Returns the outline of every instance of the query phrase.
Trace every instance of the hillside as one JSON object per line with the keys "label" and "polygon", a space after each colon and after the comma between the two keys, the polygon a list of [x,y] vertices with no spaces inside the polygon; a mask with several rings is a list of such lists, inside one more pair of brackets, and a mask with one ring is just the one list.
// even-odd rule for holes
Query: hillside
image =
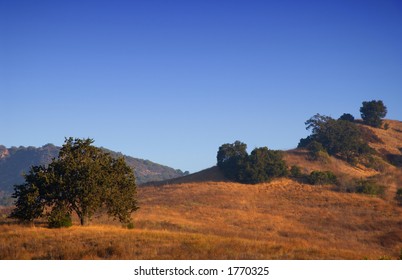
{"label": "hillside", "polygon": [[[402,122],[394,120],[385,120],[389,127],[388,129],[374,128],[366,125],[358,124],[363,130],[367,131],[367,141],[372,148],[376,151],[376,160],[371,167],[367,167],[360,164],[354,166],[338,158],[331,156],[323,160],[309,160],[308,153],[305,149],[295,149],[284,151],[284,159],[289,167],[295,165],[299,166],[304,174],[308,174],[315,170],[330,171],[337,175],[341,183],[344,183],[354,179],[367,178],[375,176],[381,177],[390,188],[393,193],[402,181],[402,171],[400,168],[402,165]],[[186,176],[169,180],[148,183],[145,185],[164,185],[198,182],[223,182],[228,181],[218,167],[214,166],[205,170]]]}
{"label": "hillside", "polygon": [[228,181],[216,166],[190,175],[158,182],[151,182],[138,189],[139,210],[133,214],[134,229],[125,229],[102,213],[98,213],[89,227],[79,227],[77,219],[73,228],[53,230],[40,226],[33,228],[20,226],[5,218],[10,209],[0,209],[0,259],[359,259],[402,259],[402,208],[395,199],[396,189],[402,187],[402,168],[396,163],[387,161],[390,157],[398,159],[401,155],[402,123],[397,121],[388,121],[388,130],[365,127],[376,135],[380,141],[369,142],[376,151],[377,164],[372,167],[354,166],[334,157],[316,161],[309,160],[305,149],[285,151],[285,158],[289,166],[297,163],[306,173],[315,170],[329,170],[337,174],[342,184],[353,183],[354,179],[373,178],[387,186],[385,195],[381,196],[352,193],[333,185],[310,185],[298,180],[283,178],[255,185],[241,184]]}
{"label": "hillside", "polygon": [[[38,148],[34,147],[15,147],[7,148],[3,146],[0,146],[0,204],[6,204],[10,202],[9,198],[14,184],[21,184],[24,180],[22,176],[23,173],[28,171],[31,165],[45,165],[51,162],[52,158],[57,157],[60,148],[52,144],[48,144]],[[116,157],[124,156],[127,163],[135,172],[137,183],[140,184],[152,181],[166,180],[186,175],[187,173],[149,161],[128,156],[110,150],[104,149],[107,152]]]}
{"label": "hillside", "polygon": [[144,184],[141,186],[160,186],[174,184],[192,183],[199,182],[229,182],[229,181],[220,170],[217,166],[213,166],[204,170],[188,175],[182,176],[183,177],[173,178],[168,180],[158,181],[151,181]]}
{"label": "hillside", "polygon": [[379,198],[356,194],[334,192],[330,187],[303,185],[288,179],[281,179],[270,183],[254,185],[248,185],[226,182],[215,182],[191,183],[139,188],[140,210],[133,215],[135,227],[132,231],[124,228],[103,216],[96,219],[93,226],[85,227],[74,226],[70,228],[54,230],[41,227],[31,228],[14,225],[8,221],[0,223],[0,259],[366,259],[399,259],[402,247],[402,208]]}

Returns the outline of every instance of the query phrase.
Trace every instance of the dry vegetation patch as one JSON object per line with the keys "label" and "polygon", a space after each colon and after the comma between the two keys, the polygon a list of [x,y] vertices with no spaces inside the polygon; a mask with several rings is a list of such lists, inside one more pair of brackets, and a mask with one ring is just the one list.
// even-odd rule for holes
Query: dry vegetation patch
{"label": "dry vegetation patch", "polygon": [[114,225],[105,225],[85,227],[74,226],[67,229],[49,229],[41,227],[34,228],[7,224],[0,225],[0,259],[7,259],[359,259],[368,258],[377,259],[385,255],[397,259],[402,248],[400,230],[402,223],[402,209],[382,199],[355,194],[333,192],[329,187],[304,185],[288,179],[281,179],[270,183],[255,185],[215,182],[183,184],[141,188],[139,192],[140,210],[134,215],[135,229],[130,230]]}

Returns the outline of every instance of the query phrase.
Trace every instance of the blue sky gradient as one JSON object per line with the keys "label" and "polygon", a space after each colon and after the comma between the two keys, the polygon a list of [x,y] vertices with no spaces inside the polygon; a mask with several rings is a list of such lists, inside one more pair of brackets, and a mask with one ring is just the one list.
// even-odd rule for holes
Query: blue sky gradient
{"label": "blue sky gradient", "polygon": [[193,172],[215,165],[217,148],[222,144],[240,140],[248,144],[250,150],[263,145],[273,149],[295,148],[300,138],[307,136],[304,121],[317,113],[338,117],[346,111],[359,118],[361,102],[380,98],[388,108],[387,118],[402,120],[402,2],[398,0],[300,1],[145,1],[0,1],[0,116],[2,123],[0,143],[7,146],[41,146],[47,143],[62,144],[66,136],[94,138],[95,144],[131,155]]}

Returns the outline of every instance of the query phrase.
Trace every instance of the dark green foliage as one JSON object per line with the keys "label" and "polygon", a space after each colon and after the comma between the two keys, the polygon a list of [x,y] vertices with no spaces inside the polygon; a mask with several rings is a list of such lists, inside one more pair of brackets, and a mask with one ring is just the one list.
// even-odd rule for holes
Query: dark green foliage
{"label": "dark green foliage", "polygon": [[354,116],[348,113],[344,113],[343,116],[342,114],[338,120],[342,120],[352,122],[354,122],[355,119]]}
{"label": "dark green foliage", "polygon": [[386,187],[382,185],[380,185],[376,182],[375,181],[370,179],[366,180],[361,179],[361,180],[358,181],[357,180],[355,189],[356,193],[360,193],[374,196],[381,195],[382,195],[385,193]]}
{"label": "dark green foliage", "polygon": [[313,140],[306,147],[309,153],[308,155],[311,160],[317,160],[326,156],[328,156],[328,155],[325,149],[321,143],[314,140]]}
{"label": "dark green foliage", "polygon": [[134,175],[129,166],[127,166],[123,158],[119,158],[121,159],[113,160],[110,166],[109,176],[107,180],[108,188],[106,188],[105,193],[106,198],[105,203],[107,208],[107,212],[109,215],[119,219],[120,222],[125,223],[131,223],[131,213],[138,209],[137,202],[135,198],[136,194],[136,188],[135,179]]}
{"label": "dark green foliage", "polygon": [[299,178],[303,177],[303,175],[300,167],[296,165],[293,165],[290,169],[290,176],[293,178]]}
{"label": "dark green foliage", "polygon": [[247,157],[247,146],[246,144],[239,141],[236,141],[232,144],[227,143],[220,146],[217,155],[217,162],[218,166],[221,166],[230,161],[234,158],[242,158]]}
{"label": "dark green foliage", "polygon": [[282,152],[278,151],[270,150],[266,147],[258,148],[254,149],[249,156],[246,150],[247,145],[241,142],[237,141],[232,144],[224,144],[219,148],[217,156],[217,165],[223,172],[227,178],[239,182],[252,184],[269,181],[273,178],[285,176],[288,174],[288,169],[282,157],[283,157]]}
{"label": "dark green foliage", "polygon": [[45,190],[41,186],[46,182],[45,175],[46,171],[44,167],[40,166],[34,166],[25,177],[25,183],[14,187],[14,192],[11,196],[16,199],[15,201],[15,207],[11,213],[9,218],[14,218],[19,220],[23,222],[32,223],[36,219],[42,216],[46,204],[45,197]]}
{"label": "dark green foliage", "polygon": [[337,177],[330,171],[312,171],[308,177],[308,180],[310,184],[317,185],[334,184],[337,184]]}
{"label": "dark green foliage", "polygon": [[248,156],[247,150],[247,145],[239,141],[234,142],[236,143],[231,144],[227,143],[220,146],[217,155],[217,165],[223,172],[227,178],[232,180],[239,181],[243,181],[243,174],[246,167],[246,163]]}
{"label": "dark green foliage", "polygon": [[387,112],[387,108],[386,107],[381,100],[373,100],[371,101],[365,101],[362,103],[362,107],[360,108],[361,116],[363,120],[364,123],[371,126],[379,128],[382,124],[382,118],[386,117]]}
{"label": "dark green foliage", "polygon": [[395,197],[399,204],[402,205],[402,188],[398,188],[397,193],[396,191],[396,195]]}
{"label": "dark green foliage", "polygon": [[310,135],[305,138],[301,138],[299,141],[297,148],[307,148],[310,143],[314,140],[312,136]]}
{"label": "dark green foliage", "polygon": [[247,164],[246,171],[246,175],[243,179],[244,182],[254,184],[264,182],[268,182],[274,178],[287,176],[288,172],[286,164],[282,158],[282,152],[278,151],[270,150],[266,147],[254,149],[248,159]]}
{"label": "dark green foliage", "polygon": [[68,211],[68,209],[62,205],[61,205],[53,207],[53,208],[49,214],[48,219],[48,224],[50,228],[55,228],[70,227],[72,226],[72,222],[71,215]]}
{"label": "dark green foliage", "polygon": [[364,140],[361,130],[354,123],[343,120],[335,120],[330,117],[317,114],[305,122],[307,129],[311,129],[312,133],[310,136],[300,141],[299,147],[309,148],[310,145],[314,145],[310,148],[312,156],[316,156],[322,148],[313,141],[320,143],[325,151],[330,155],[337,156],[353,164],[361,155],[371,154],[372,150]]}
{"label": "dark green foliage", "polygon": [[388,154],[387,153],[386,158],[388,161],[390,163],[395,166],[400,167],[402,167],[402,155],[398,154]]}
{"label": "dark green foliage", "polygon": [[68,217],[74,211],[80,219],[81,225],[87,224],[95,212],[106,206],[108,214],[125,223],[130,221],[130,214],[137,209],[135,178],[131,168],[127,166],[123,158],[115,159],[101,149],[93,146],[93,139],[78,139],[68,138],[61,149],[58,158],[53,160],[48,167],[40,166],[34,166],[26,177],[26,184],[15,187],[14,197],[17,198],[15,210],[11,216],[18,219],[31,221],[42,214],[45,206],[50,211],[49,222],[54,226],[67,223]]}

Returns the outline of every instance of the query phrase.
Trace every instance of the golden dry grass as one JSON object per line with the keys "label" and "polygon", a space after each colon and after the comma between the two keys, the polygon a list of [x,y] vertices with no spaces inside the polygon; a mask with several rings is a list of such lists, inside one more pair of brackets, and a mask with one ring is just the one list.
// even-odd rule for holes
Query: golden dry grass
{"label": "golden dry grass", "polygon": [[271,183],[252,186],[232,183],[219,183],[215,182],[169,185],[162,187],[145,187],[139,190],[141,208],[134,216],[136,228],[132,230],[124,229],[117,225],[101,225],[85,227],[76,226],[66,229],[50,229],[39,227],[35,228],[4,224],[0,226],[0,259],[361,259],[365,258],[378,259],[384,256],[397,259],[402,248],[402,212],[401,208],[385,200],[361,195],[334,192],[327,187],[310,186],[297,183],[287,179],[282,179]]}
{"label": "golden dry grass", "polygon": [[284,152],[284,159],[289,166],[296,165],[300,167],[304,173],[308,174],[315,170],[329,170],[334,172],[338,176],[347,176],[351,178],[363,178],[376,175],[378,171],[359,165],[360,166],[353,166],[344,161],[341,160],[334,157],[329,157],[324,160],[308,160],[308,152],[304,150],[299,150],[295,149]]}
{"label": "golden dry grass", "polygon": [[388,124],[389,128],[386,130],[384,129],[368,127],[376,135],[382,140],[382,143],[371,143],[370,146],[384,154],[387,153],[401,155],[402,143],[402,122],[394,120],[385,120],[384,123]]}
{"label": "golden dry grass", "polygon": [[296,258],[295,252],[303,248],[315,253],[297,254],[297,258],[357,258],[376,258],[382,255],[388,255],[396,257],[402,247],[402,211],[394,204],[381,199],[361,195],[334,192],[327,187],[308,186],[286,179],[282,179],[271,183],[252,186],[232,183],[210,183],[167,186],[162,189],[146,189],[141,193],[144,203],[141,214],[136,216],[137,223],[152,230],[153,225],[147,225],[147,220],[184,232],[193,232],[223,236],[233,236],[250,240],[271,242],[282,247],[288,258]]}

